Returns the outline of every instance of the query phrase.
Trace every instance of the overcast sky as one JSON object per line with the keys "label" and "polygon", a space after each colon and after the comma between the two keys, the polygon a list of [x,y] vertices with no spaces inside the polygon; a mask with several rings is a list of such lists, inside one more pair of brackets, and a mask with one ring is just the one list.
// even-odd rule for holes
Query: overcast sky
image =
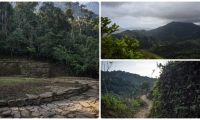
{"label": "overcast sky", "polygon": [[[165,60],[147,60],[141,61],[142,60],[138,61],[113,61],[111,68],[110,67],[109,71],[119,70],[132,73],[138,74],[142,76],[146,76],[155,78],[159,76],[159,71],[160,71],[157,67],[157,63],[167,64],[166,63],[168,62]],[[104,72],[104,63],[106,68],[107,65],[107,62],[112,62],[110,61],[102,61],[101,66]],[[152,74],[153,69],[156,69],[154,73]]]}
{"label": "overcast sky", "polygon": [[89,2],[84,1],[80,1],[80,4],[84,4],[84,5],[88,3]]}
{"label": "overcast sky", "polygon": [[191,22],[200,25],[200,2],[102,2],[101,5],[101,14],[103,17],[107,17],[111,19],[112,22],[117,24],[118,25],[123,28],[132,27],[156,28],[160,26],[162,26],[168,23],[173,21],[186,22]]}

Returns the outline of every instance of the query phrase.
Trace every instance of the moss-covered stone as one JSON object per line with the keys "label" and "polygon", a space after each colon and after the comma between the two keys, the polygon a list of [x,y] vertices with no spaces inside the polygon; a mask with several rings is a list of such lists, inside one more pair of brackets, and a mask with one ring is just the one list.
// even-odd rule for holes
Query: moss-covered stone
{"label": "moss-covered stone", "polygon": [[5,60],[0,60],[0,76],[11,75],[21,75],[21,74],[26,76],[33,77],[49,77],[49,75],[50,67],[48,63],[35,62],[29,61],[12,60],[7,59]]}

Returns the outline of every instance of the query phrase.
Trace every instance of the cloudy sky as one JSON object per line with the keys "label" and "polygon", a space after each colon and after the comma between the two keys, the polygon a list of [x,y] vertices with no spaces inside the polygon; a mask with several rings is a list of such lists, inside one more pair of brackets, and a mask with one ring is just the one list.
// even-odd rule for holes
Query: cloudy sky
{"label": "cloudy sky", "polygon": [[[113,62],[111,68],[110,67],[109,71],[119,70],[132,73],[138,74],[142,76],[146,76],[155,78],[159,76],[159,71],[160,71],[157,67],[157,63],[165,64],[168,62],[165,60],[143,60],[145,61],[139,60],[141,61],[113,61]],[[101,66],[101,70],[102,68],[104,72],[104,63],[105,65],[105,70],[108,63],[109,65],[109,62],[112,62],[112,61],[102,61]],[[153,69],[156,69],[154,73],[152,74]]]}
{"label": "cloudy sky", "polygon": [[123,28],[132,27],[156,28],[160,26],[162,26],[168,23],[173,21],[184,22],[191,22],[200,25],[200,2],[102,2],[101,5],[101,14],[103,17],[107,17],[111,19],[112,22],[117,24],[118,25]]}

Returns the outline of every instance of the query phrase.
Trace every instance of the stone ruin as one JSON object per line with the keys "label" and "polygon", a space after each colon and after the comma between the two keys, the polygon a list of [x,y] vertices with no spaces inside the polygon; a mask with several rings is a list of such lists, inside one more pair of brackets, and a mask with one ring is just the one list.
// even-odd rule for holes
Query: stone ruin
{"label": "stone ruin", "polygon": [[0,61],[0,76],[18,75],[21,75],[29,77],[49,77],[50,65],[47,63],[37,62],[25,60],[13,60],[7,59],[3,59],[1,60]]}
{"label": "stone ruin", "polygon": [[70,98],[70,97],[78,95],[88,90],[89,88],[90,90],[90,86],[88,84],[84,84],[79,87],[74,87],[73,89],[73,87],[65,89],[61,91],[53,92],[46,92],[39,95],[27,94],[25,95],[29,97],[27,98],[28,97],[24,98],[23,98],[12,100],[0,100],[0,108],[3,107],[7,107],[5,106],[11,107],[18,106],[18,107],[30,105],[39,105],[43,103],[49,103],[53,101],[61,100]]}

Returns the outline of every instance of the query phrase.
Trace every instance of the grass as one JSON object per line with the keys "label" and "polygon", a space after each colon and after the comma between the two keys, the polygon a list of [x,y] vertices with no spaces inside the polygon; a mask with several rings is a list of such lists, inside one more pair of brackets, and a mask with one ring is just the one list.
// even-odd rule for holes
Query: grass
{"label": "grass", "polygon": [[35,82],[36,78],[32,78],[18,77],[0,77],[0,86],[5,85],[14,85],[18,84],[25,83]]}
{"label": "grass", "polygon": [[27,92],[28,93],[36,94],[44,92],[50,92],[50,89],[49,89],[42,87],[38,86],[40,87],[36,87],[28,89]]}
{"label": "grass", "polygon": [[58,78],[45,79],[41,78],[31,78],[21,77],[17,77],[11,76],[13,77],[0,77],[0,100],[3,99],[9,100],[12,99],[24,98],[27,97],[26,94],[33,94],[38,95],[45,92],[51,92],[51,89],[49,88],[44,87],[46,86],[58,86],[67,88],[68,87],[72,87],[76,84],[72,83],[66,82],[63,81],[57,82],[54,81]]}

